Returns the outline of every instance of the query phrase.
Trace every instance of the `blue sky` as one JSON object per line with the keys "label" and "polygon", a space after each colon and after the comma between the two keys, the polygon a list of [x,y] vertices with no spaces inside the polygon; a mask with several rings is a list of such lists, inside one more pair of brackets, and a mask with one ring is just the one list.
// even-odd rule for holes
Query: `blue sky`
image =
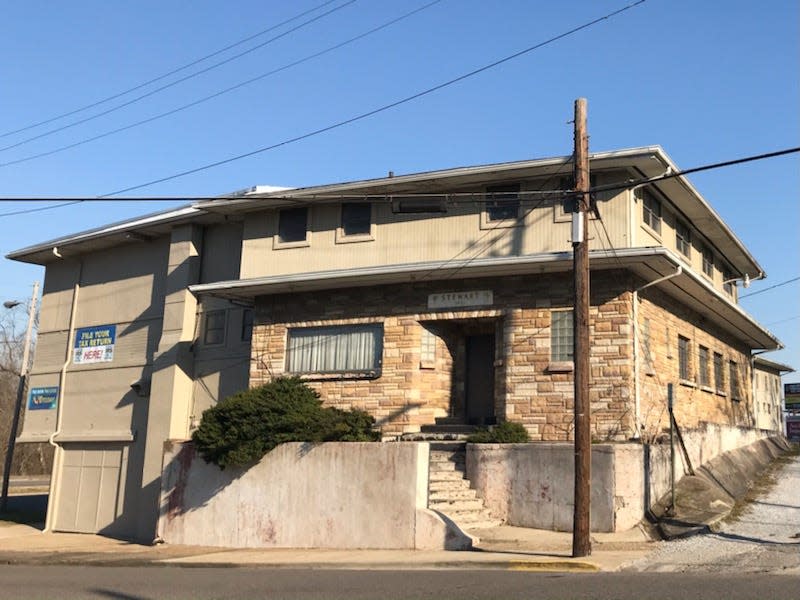
{"label": "blue sky", "polygon": [[[595,151],[659,144],[684,168],[800,145],[800,67],[800,3],[794,0],[705,2],[686,0],[647,0],[643,4],[590,28],[428,96],[339,129],[213,169],[137,190],[135,195],[212,196],[258,184],[305,186],[458,166],[570,154],[573,100],[588,97],[590,148]],[[344,47],[174,115],[52,155],[11,165],[5,163],[48,152],[163,113],[326,49],[424,5],[431,0],[337,1],[285,26],[165,80],[90,110],[0,139],[1,149],[98,113],[256,45],[328,10],[334,12],[241,58],[99,118],[0,151],[0,197],[58,197],[102,195],[244,153],[322,128],[442,83],[625,6],[627,0],[523,1],[443,0],[394,25]],[[118,2],[76,0],[67,4],[32,0],[4,5],[0,38],[0,135],[81,107],[133,87],[322,4],[325,0],[212,2]],[[800,275],[800,156],[794,155],[695,175],[689,178],[749,248],[769,275],[743,293],[757,291]],[[118,201],[78,205],[24,215],[0,217],[2,255],[32,243],[177,205]],[[788,348],[769,357],[800,368],[800,281],[743,299],[741,305],[781,338]],[[40,268],[2,260],[0,264],[0,297],[25,298],[33,281],[44,276]],[[35,207],[0,201],[0,213]]]}

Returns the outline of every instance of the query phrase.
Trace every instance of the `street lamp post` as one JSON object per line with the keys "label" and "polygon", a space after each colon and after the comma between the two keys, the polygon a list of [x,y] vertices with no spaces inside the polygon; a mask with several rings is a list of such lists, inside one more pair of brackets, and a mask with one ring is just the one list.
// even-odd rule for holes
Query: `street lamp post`
{"label": "street lamp post", "polygon": [[[12,467],[13,457],[22,403],[27,381],[30,346],[32,332],[36,311],[36,304],[38,297],[39,283],[35,281],[29,310],[28,321],[25,339],[16,399],[5,459],[3,472],[2,495],[0,499],[0,513],[7,510],[10,473]],[[18,305],[19,301],[7,301],[2,304],[8,310]]]}

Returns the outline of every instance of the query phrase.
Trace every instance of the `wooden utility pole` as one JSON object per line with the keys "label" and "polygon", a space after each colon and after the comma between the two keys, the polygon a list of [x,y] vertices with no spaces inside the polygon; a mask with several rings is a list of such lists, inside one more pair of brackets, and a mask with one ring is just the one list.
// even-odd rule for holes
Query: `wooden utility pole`
{"label": "wooden utility pole", "polygon": [[25,338],[16,399],[4,464],[2,491],[0,498],[0,512],[6,512],[8,505],[9,484],[17,433],[25,390],[27,386],[27,377],[32,331],[35,319],[38,296],[39,283],[37,280],[34,284],[29,310],[26,334]]}
{"label": "wooden utility pole", "polygon": [[588,144],[586,125],[587,101],[583,98],[575,100],[574,125],[574,174],[576,197],[575,207],[572,217],[572,240],[574,255],[574,356],[574,439],[575,467],[573,537],[572,557],[583,557],[591,554],[590,525],[591,461],[589,378],[589,261],[587,213],[590,201],[588,191],[590,186]]}

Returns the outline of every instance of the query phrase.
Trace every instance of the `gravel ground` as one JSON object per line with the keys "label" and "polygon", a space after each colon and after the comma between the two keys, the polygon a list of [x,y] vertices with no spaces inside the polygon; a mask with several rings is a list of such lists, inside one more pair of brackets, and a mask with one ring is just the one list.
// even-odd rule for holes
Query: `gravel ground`
{"label": "gravel ground", "polygon": [[794,456],[785,460],[771,476],[756,485],[757,494],[747,503],[735,509],[732,517],[720,524],[717,532],[666,542],[660,542],[658,548],[646,558],[631,565],[629,570],[665,572],[764,572],[800,575],[800,456]]}

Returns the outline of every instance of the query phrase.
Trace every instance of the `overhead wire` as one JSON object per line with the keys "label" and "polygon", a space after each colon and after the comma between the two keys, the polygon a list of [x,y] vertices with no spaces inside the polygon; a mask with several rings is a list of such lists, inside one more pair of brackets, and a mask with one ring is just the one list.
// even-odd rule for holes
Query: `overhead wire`
{"label": "overhead wire", "polygon": [[793,278],[773,285],[763,289],[745,294],[739,296],[739,300],[766,292],[776,288],[781,287],[800,280],[800,276]]}
{"label": "overhead wire", "polygon": [[126,95],[178,73],[263,35],[290,23],[335,2],[337,0],[326,0],[326,1],[277,24],[237,41],[209,54],[127,89],[78,108],[23,127],[0,134],[0,138],[23,132],[93,108]]}
{"label": "overhead wire", "polygon": [[0,163],[0,168],[18,164],[55,154],[99,140],[164,118],[194,107],[299,65],[332,52],[391,26],[443,1],[441,0],[434,0],[422,6],[346,40],[264,73],[194,101],[136,122],[120,127],[47,151]]}
{"label": "overhead wire", "polygon": [[346,0],[344,3],[306,21],[259,44],[216,63],[147,92],[116,106],[90,116],[25,139],[13,144],[0,148],[0,152],[6,151],[28,143],[80,125],[117,111],[158,93],[229,63],[255,51],[323,18],[340,10],[356,2],[358,0]]}
{"label": "overhead wire", "polygon": [[[155,202],[225,200],[245,199],[247,196],[173,196],[112,198],[113,193],[101,196],[83,197],[73,197],[62,203],[55,206],[0,213],[0,217],[46,210],[87,202]],[[668,177],[676,177],[695,172],[718,168],[800,152],[800,147],[736,159],[688,169],[669,174]],[[344,199],[358,198],[370,202],[384,202],[388,194],[381,194],[380,200],[375,200],[375,194],[339,194],[333,195],[317,194],[305,200]],[[650,183],[654,178],[643,178],[636,180],[630,180],[622,184],[607,185],[590,188],[590,193],[626,189]],[[457,202],[459,197],[474,198],[476,192],[454,193],[434,192],[417,194],[409,193],[397,194],[406,197],[422,196],[427,197],[441,196],[453,203]],[[60,198],[26,197],[0,197],[0,202],[53,202],[66,199]],[[577,192],[565,190],[554,190],[552,191],[522,191],[519,195],[553,195],[574,196]],[[264,200],[282,200],[287,198],[277,195],[272,195]]]}
{"label": "overhead wire", "polygon": [[318,129],[266,146],[244,153],[170,175],[108,193],[103,196],[112,196],[172,180],[220,166],[259,154],[324,133],[367,118],[423,97],[506,63],[569,36],[602,22],[631,9],[645,2],[647,0],[638,0],[623,7],[552,37],[546,40],[439,84],[382,106]]}

